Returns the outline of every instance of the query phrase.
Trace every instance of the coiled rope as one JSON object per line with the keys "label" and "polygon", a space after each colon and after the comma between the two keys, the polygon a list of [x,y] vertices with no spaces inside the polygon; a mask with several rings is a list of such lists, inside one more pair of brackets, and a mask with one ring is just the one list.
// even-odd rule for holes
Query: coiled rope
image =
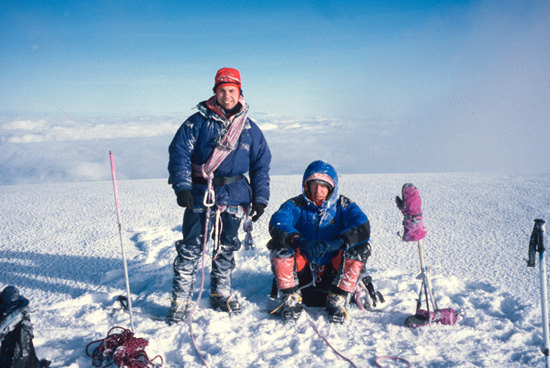
{"label": "coiled rope", "polygon": [[[94,341],[90,343],[86,346],[86,354],[93,359],[92,364],[95,367],[107,367],[116,364],[117,367],[136,368],[144,368],[161,367],[163,363],[163,359],[159,354],[152,359],[149,359],[144,349],[148,345],[148,341],[142,338],[138,338],[134,337],[134,333],[127,329],[118,326],[110,329],[106,338]],[[90,355],[89,350],[90,346],[99,343]],[[122,331],[119,333],[112,332],[117,329]],[[160,364],[153,362],[160,358]],[[108,364],[103,366],[104,362]]]}

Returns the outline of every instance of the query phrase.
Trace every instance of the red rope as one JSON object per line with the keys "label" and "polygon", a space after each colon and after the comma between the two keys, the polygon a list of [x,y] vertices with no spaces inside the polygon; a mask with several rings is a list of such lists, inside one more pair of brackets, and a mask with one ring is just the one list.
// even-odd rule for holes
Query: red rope
{"label": "red rope", "polygon": [[[86,354],[93,359],[92,364],[94,367],[108,367],[115,363],[117,367],[138,368],[151,368],[163,366],[163,359],[159,354],[152,359],[149,359],[144,349],[148,345],[148,341],[142,338],[135,338],[134,333],[127,329],[120,327],[114,327],[109,330],[106,338],[94,341],[88,344],[86,348]],[[93,351],[91,355],[89,351],[90,346],[99,343],[99,344]],[[112,333],[116,329],[120,329],[121,333]],[[154,362],[158,357],[160,360],[160,365]],[[103,363],[109,363],[104,366]]]}

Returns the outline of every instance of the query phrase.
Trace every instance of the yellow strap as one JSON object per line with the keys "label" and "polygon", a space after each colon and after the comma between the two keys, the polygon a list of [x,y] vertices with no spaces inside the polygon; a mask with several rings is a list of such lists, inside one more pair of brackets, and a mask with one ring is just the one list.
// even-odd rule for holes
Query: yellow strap
{"label": "yellow strap", "polygon": [[[232,311],[230,307],[229,302],[233,296],[232,295],[227,298],[226,304],[228,311]],[[223,295],[216,293],[215,293],[214,294],[210,294],[211,297],[218,297]]]}
{"label": "yellow strap", "polygon": [[346,316],[347,319],[349,317],[347,312],[345,308],[342,306],[341,307],[341,308],[344,312]]}
{"label": "yellow strap", "polygon": [[272,314],[274,313],[282,307],[285,303],[285,301],[282,301],[284,302],[280,305],[274,310],[269,313]]}
{"label": "yellow strap", "polygon": [[[286,301],[287,298],[291,296],[290,295],[288,296],[284,299],[282,304],[277,307],[277,308],[270,312],[270,314],[272,314],[276,312],[278,310],[284,305],[285,305]],[[299,296],[299,299],[295,300],[298,301],[302,301],[302,296]]]}

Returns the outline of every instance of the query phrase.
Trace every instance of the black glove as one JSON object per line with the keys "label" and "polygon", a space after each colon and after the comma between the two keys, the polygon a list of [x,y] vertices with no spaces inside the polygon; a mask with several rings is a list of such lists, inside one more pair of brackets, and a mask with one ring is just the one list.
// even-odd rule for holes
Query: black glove
{"label": "black glove", "polygon": [[395,199],[396,204],[399,210],[402,211],[403,211],[404,207],[404,204],[402,199],[398,196],[396,196]]}
{"label": "black glove", "polygon": [[306,256],[310,261],[315,258],[319,258],[323,256],[326,251],[326,244],[313,240],[309,240],[305,238],[301,237],[297,237],[293,239],[293,242],[296,246],[298,248],[305,253]]}
{"label": "black glove", "polygon": [[177,202],[180,207],[194,208],[193,207],[194,203],[193,202],[193,197],[191,191],[192,190],[184,190],[177,193]]}
{"label": "black glove", "polygon": [[252,209],[250,213],[250,215],[252,219],[253,222],[255,222],[263,215],[266,205],[258,203],[253,203],[252,205]]}
{"label": "black glove", "polygon": [[411,187],[416,189],[416,188],[413,184],[409,183],[407,183],[403,185],[402,190],[402,198],[398,196],[396,196],[395,201],[397,206],[400,211],[404,214],[406,204],[405,201],[406,201],[405,197],[405,193],[406,189]]}
{"label": "black glove", "polygon": [[323,242],[325,245],[326,252],[333,252],[337,251],[341,249],[343,244],[343,240],[341,238],[337,238],[332,240]]}

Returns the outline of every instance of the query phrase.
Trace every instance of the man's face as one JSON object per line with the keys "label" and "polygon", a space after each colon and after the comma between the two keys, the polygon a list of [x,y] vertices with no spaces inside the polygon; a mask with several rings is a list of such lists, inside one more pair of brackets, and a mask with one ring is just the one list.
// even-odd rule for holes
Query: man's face
{"label": "man's face", "polygon": [[316,203],[321,203],[325,201],[327,197],[329,192],[329,188],[325,185],[315,181],[309,185],[309,188],[310,194],[312,198],[311,199]]}
{"label": "man's face", "polygon": [[216,98],[219,105],[226,110],[231,110],[238,104],[240,92],[239,88],[233,85],[223,85],[217,89],[216,94]]}

